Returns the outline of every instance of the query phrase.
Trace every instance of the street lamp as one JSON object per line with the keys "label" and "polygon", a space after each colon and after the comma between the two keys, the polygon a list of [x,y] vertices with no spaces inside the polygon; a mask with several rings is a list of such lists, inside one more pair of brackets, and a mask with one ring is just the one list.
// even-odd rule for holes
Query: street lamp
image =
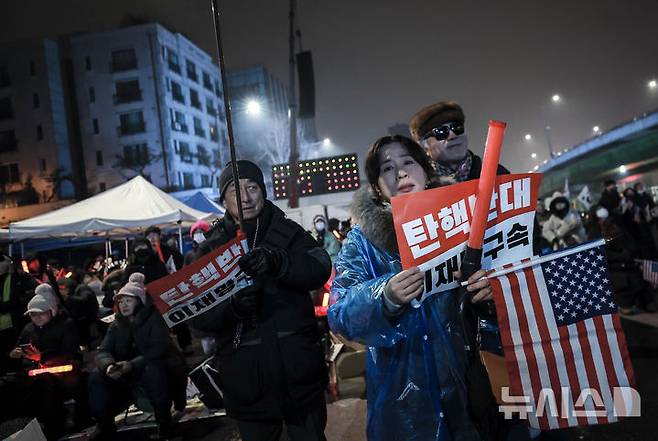
{"label": "street lamp", "polygon": [[560,102],[561,100],[561,98],[559,94],[554,94],[552,97],[552,101],[555,103]]}
{"label": "street lamp", "polygon": [[536,159],[537,155],[536,153],[532,153],[531,156],[532,159]]}
{"label": "street lamp", "polygon": [[656,89],[658,86],[657,80],[653,79],[649,81],[648,84],[649,89]]}
{"label": "street lamp", "polygon": [[246,109],[246,113],[249,115],[256,117],[260,115],[261,113],[261,105],[256,99],[252,99],[247,102]]}
{"label": "street lamp", "polygon": [[326,137],[327,138],[324,138],[323,142],[323,146],[325,147],[329,147],[331,145],[331,141],[330,138]]}
{"label": "street lamp", "polygon": [[600,131],[600,127],[597,125],[595,125],[592,130],[593,130],[594,134],[599,134],[601,130]]}
{"label": "street lamp", "polygon": [[526,141],[530,141],[532,138],[531,134],[526,134],[524,137]]}

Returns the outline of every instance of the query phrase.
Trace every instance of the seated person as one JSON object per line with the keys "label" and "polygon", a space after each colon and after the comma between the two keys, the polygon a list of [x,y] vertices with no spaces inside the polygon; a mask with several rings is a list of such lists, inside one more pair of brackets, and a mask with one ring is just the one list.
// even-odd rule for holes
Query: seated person
{"label": "seated person", "polygon": [[[0,413],[3,419],[35,416],[44,427],[44,431],[48,439],[55,439],[62,434],[65,413],[64,402],[78,395],[80,381],[79,358],[79,341],[75,325],[66,314],[60,313],[55,295],[51,286],[47,284],[41,284],[36,288],[34,297],[30,300],[26,314],[32,320],[24,328],[18,339],[17,347],[10,352],[10,357],[22,360],[24,368],[14,376],[6,376],[0,382]],[[73,371],[61,373],[44,373],[33,376],[26,375],[30,369],[59,366],[73,365]]]}
{"label": "seated person", "polygon": [[89,393],[91,413],[98,423],[93,437],[97,439],[112,439],[115,432],[114,416],[126,408],[132,401],[134,391],[141,386],[153,408],[158,428],[158,437],[166,438],[170,434],[172,417],[170,410],[172,400],[177,411],[182,412],[186,404],[186,390],[187,380],[184,358],[173,342],[166,324],[146,295],[143,273],[132,273],[128,283],[113,297],[118,309],[115,320],[110,326],[101,345],[96,359],[97,369],[90,377],[89,386]]}
{"label": "seated person", "polygon": [[96,321],[99,308],[98,301],[93,291],[86,284],[79,284],[72,278],[63,277],[57,280],[59,289],[62,299],[62,303],[69,315],[76,325],[81,344],[86,347],[89,347],[91,342],[91,330]]}

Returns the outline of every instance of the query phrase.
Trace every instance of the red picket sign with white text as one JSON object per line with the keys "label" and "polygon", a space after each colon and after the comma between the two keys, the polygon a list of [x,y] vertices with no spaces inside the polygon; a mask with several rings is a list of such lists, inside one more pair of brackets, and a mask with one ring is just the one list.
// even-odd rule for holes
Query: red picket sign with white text
{"label": "red picket sign with white text", "polygon": [[[433,294],[458,287],[458,283],[452,273],[459,269],[469,235],[478,184],[478,179],[457,184],[394,197],[391,201],[396,234],[403,270],[417,265],[425,274],[425,286],[422,300]],[[541,174],[511,174],[497,176],[492,197],[483,247],[482,269],[489,269],[515,262],[533,255],[532,243],[535,213],[541,178]]]}
{"label": "red picket sign with white text", "polygon": [[247,239],[242,234],[191,264],[174,273],[150,283],[146,287],[147,291],[169,328],[203,313],[227,300],[239,290],[254,283],[253,280],[246,276],[240,269],[237,263],[240,258],[248,252]]}

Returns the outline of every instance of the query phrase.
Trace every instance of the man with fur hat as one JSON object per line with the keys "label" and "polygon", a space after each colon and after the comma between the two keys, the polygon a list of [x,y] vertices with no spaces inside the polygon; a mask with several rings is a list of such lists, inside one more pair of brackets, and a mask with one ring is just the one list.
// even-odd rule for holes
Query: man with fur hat
{"label": "man with fur hat", "polygon": [[263,174],[256,164],[242,160],[238,162],[239,182],[234,183],[231,166],[226,167],[219,178],[221,201],[226,209],[226,215],[211,230],[208,239],[199,245],[199,255],[206,254],[236,237],[238,213],[236,193],[240,190],[244,221],[243,228],[250,250],[239,262],[240,268],[254,280],[254,285],[241,290],[231,298],[193,320],[192,326],[215,336],[217,347],[214,363],[219,374],[227,412],[237,422],[243,441],[274,440],[280,437],[285,422],[290,440],[325,440],[326,408],[324,393],[328,380],[320,336],[309,291],[320,288],[330,276],[331,261],[328,255],[302,227],[285,217],[284,213],[266,198]]}
{"label": "man with fur hat", "polygon": [[96,356],[97,370],[93,372],[89,380],[89,396],[92,414],[98,423],[93,438],[98,439],[112,439],[116,430],[114,423],[114,416],[126,408],[130,403],[133,392],[137,387],[142,387],[154,410],[155,418],[158,425],[158,438],[165,438],[170,435],[172,418],[170,411],[172,400],[176,410],[182,413],[186,404],[186,372],[184,359],[171,338],[167,327],[163,319],[147,296],[144,284],[145,276],[140,273],[132,273],[128,282],[114,297],[114,301],[118,308],[115,321],[110,326]]}
{"label": "man with fur hat", "polygon": [[[461,182],[479,178],[481,173],[482,159],[468,148],[468,140],[465,130],[465,115],[460,105],[453,101],[442,101],[423,108],[412,117],[409,124],[412,137],[425,148],[433,162],[439,176],[448,176],[454,178],[457,182]],[[508,170],[499,164],[497,174],[509,174]]]}
{"label": "man with fur hat", "polygon": [[0,388],[0,414],[9,418],[24,416],[35,416],[44,426],[46,436],[50,439],[55,439],[62,434],[65,411],[63,402],[77,395],[79,384],[79,342],[75,325],[67,315],[59,312],[58,301],[51,286],[47,284],[41,284],[35,290],[35,294],[28,304],[25,314],[32,321],[26,325],[19,337],[17,345],[10,353],[10,357],[22,361],[25,374],[31,369],[72,364],[74,368],[71,372],[55,374],[46,373],[32,377],[20,375],[9,381],[3,382]]}

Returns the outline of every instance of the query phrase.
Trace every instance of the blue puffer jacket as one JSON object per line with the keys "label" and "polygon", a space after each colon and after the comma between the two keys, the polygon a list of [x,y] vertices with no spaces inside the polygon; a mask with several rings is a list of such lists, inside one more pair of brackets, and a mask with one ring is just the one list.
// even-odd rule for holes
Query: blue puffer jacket
{"label": "blue puffer jacket", "polygon": [[418,308],[408,306],[399,316],[391,317],[385,310],[383,295],[385,285],[392,276],[402,270],[397,251],[390,210],[375,204],[365,189],[356,196],[352,211],[359,223],[349,234],[336,263],[337,276],[332,286],[332,305],[329,309],[328,316],[331,329],[348,339],[358,341],[368,346],[367,367],[367,387],[368,409],[367,432],[369,441],[400,440],[408,441],[451,440],[479,440],[478,435],[467,413],[465,398],[463,344],[458,328],[456,300],[456,292],[441,293],[427,300]]}

